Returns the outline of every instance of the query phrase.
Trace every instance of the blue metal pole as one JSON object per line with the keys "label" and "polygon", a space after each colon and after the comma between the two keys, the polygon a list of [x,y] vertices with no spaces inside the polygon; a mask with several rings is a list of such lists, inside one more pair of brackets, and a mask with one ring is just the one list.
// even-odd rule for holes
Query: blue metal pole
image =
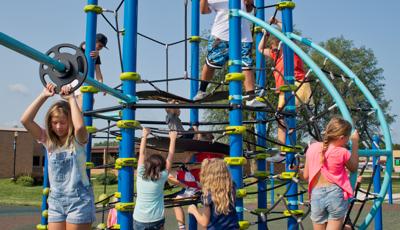
{"label": "blue metal pole", "polygon": [[[201,40],[199,36],[200,26],[200,0],[191,0],[191,37],[192,35],[191,44],[191,72],[190,76],[194,79],[199,79],[199,45]],[[190,122],[193,126],[193,124],[198,124],[199,120],[199,113],[198,109],[190,109]],[[190,98],[193,99],[197,93],[198,89],[198,82],[194,80],[190,80]],[[188,224],[189,230],[197,230],[197,223],[196,219],[193,215],[189,214]],[[199,39],[193,39],[197,37]]]}
{"label": "blue metal pole", "polygon": [[[380,158],[380,156],[373,156],[373,169],[376,169],[375,174],[373,180],[374,193],[380,193],[381,187],[381,175],[380,170],[381,172],[381,167],[379,162]],[[380,206],[377,211],[377,212],[375,216],[374,224],[375,230],[381,230],[383,229],[382,222],[382,207]],[[372,145],[372,149],[379,149],[379,136],[375,134],[372,138],[373,143]]]}
{"label": "blue metal pole", "polygon": [[[265,59],[264,55],[259,52],[256,52],[256,81],[259,86],[264,87],[266,82],[265,67]],[[258,209],[265,209],[267,206],[267,194],[266,190],[267,186],[267,182],[261,178],[260,179],[257,184],[258,186]],[[258,123],[256,126],[257,134],[263,137],[266,137],[266,123]],[[266,162],[265,158],[257,158],[257,170],[260,172],[266,172]],[[265,19],[265,9],[256,9],[256,17],[264,21]],[[255,37],[256,38],[255,47],[259,47],[258,46],[263,35],[261,30],[258,30]],[[267,223],[262,221],[261,217],[258,217],[259,224],[258,225],[258,230],[263,230],[267,228]],[[266,112],[256,112],[256,120],[266,120]],[[265,139],[257,138],[257,145],[266,147],[267,144]],[[264,0],[256,0],[255,4],[256,8],[264,6]]]}
{"label": "blue metal pole", "polygon": [[[229,73],[242,73],[241,62],[241,19],[237,12],[241,7],[241,0],[229,0],[230,17],[229,20],[229,58],[232,63],[229,67]],[[237,80],[229,81],[229,95],[233,98],[229,103],[241,105],[242,103],[242,82]],[[230,157],[243,157],[242,153],[243,149],[242,142],[243,141],[242,134],[234,134],[230,136]],[[230,165],[230,169],[232,178],[238,189],[243,188],[243,172],[242,165]],[[229,113],[230,126],[242,126],[242,108],[231,109]],[[236,209],[239,220],[243,220],[243,198],[236,198]]]}
{"label": "blue metal pole", "polygon": [[[275,202],[274,201],[274,189],[272,189],[270,191],[270,201],[272,206]],[[274,163],[272,162],[270,162],[270,174],[273,175],[274,173]],[[271,188],[273,188],[275,185],[273,177],[270,181],[270,184]]]}
{"label": "blue metal pole", "polygon": [[[44,148],[44,162],[43,181],[42,199],[41,210],[42,210],[41,221],[40,226],[43,227],[48,225],[47,217],[44,215],[43,214],[47,209],[48,208],[47,201],[48,195],[50,190],[50,186],[48,178],[48,167],[47,152]],[[38,225],[37,228],[38,230],[39,228],[39,226]],[[41,229],[43,229],[44,228],[40,228]]]}
{"label": "blue metal pole", "polygon": [[[295,81],[294,76],[294,54],[292,50],[284,43],[283,47],[284,77],[287,84],[294,85]],[[286,125],[286,145],[296,145],[296,119],[293,117],[285,117]],[[293,29],[292,8],[282,8],[282,27],[283,33],[291,33]],[[297,194],[298,189],[296,183],[293,183],[290,187],[288,193],[288,205],[289,209],[296,210],[298,209],[298,200],[297,196],[289,196],[293,194]],[[285,92],[285,101],[287,101],[287,105],[284,111],[291,112],[296,112],[295,102],[295,98],[290,96],[292,92]],[[286,152],[286,172],[294,172],[295,170],[291,169],[290,166],[293,161],[295,161],[294,152]],[[298,229],[297,221],[293,218],[288,218],[288,222],[287,225],[289,230],[293,230]],[[293,130],[293,132],[289,132],[289,130]]]}
{"label": "blue metal pole", "polygon": [[23,55],[40,63],[41,63],[45,64],[54,69],[60,72],[64,72],[65,70],[65,65],[57,60],[52,58],[41,52],[5,34],[1,32],[0,33],[0,45],[2,45]]}
{"label": "blue metal pole", "polygon": [[[136,71],[137,57],[137,25],[138,19],[138,0],[126,0],[124,3],[124,22],[125,34],[123,38],[123,61],[124,71],[135,73]],[[118,181],[118,190],[121,194],[121,203],[129,203],[133,202],[133,193],[134,189],[133,180],[133,167],[122,167],[119,171],[119,178],[122,179]],[[135,137],[134,129],[121,128],[121,132],[122,136],[120,158],[132,158],[135,151],[134,141]],[[132,211],[119,211],[117,216],[121,229],[125,230],[132,229],[133,225]],[[136,91],[136,82],[132,80],[122,80],[122,87],[123,93],[131,97],[135,97]],[[126,107],[122,112],[122,120],[135,120],[135,110]]]}
{"label": "blue metal pole", "polygon": [[392,183],[392,179],[391,177],[389,181],[388,194],[388,201],[391,206],[393,203],[393,198]]}

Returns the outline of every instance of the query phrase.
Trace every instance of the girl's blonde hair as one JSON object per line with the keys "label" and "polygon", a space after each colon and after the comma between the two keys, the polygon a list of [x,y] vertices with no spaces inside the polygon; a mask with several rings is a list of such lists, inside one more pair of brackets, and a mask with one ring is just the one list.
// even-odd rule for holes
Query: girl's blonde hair
{"label": "girl's blonde hair", "polygon": [[330,143],[338,139],[342,136],[347,137],[351,135],[352,128],[351,123],[347,121],[340,117],[333,117],[329,122],[326,127],[325,132],[323,138],[323,144],[321,154],[321,164],[323,164],[325,159],[325,154],[328,148]]}
{"label": "girl's blonde hair", "polygon": [[[74,127],[72,122],[71,111],[70,105],[65,101],[60,100],[62,101],[58,101],[51,106],[47,112],[45,118],[45,130],[47,138],[46,139],[46,144],[50,150],[53,150],[59,147],[69,146],[71,145],[74,138]],[[63,114],[67,117],[68,127],[68,135],[67,139],[65,143],[62,143],[58,136],[56,134],[52,129],[52,127],[51,122],[53,117],[59,115],[59,114]]]}
{"label": "girl's blonde hair", "polygon": [[231,210],[230,206],[232,206],[234,202],[233,193],[233,183],[228,169],[226,163],[221,159],[205,159],[202,163],[200,174],[200,182],[202,185],[203,198],[207,199],[208,195],[211,194],[211,198],[215,206],[215,210],[216,214],[221,214],[228,215]]}

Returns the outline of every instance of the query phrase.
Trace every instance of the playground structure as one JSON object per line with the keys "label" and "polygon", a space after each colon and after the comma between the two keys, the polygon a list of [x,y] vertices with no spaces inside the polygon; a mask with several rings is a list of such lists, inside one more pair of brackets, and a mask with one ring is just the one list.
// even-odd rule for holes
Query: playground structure
{"label": "playground structure", "polygon": [[[55,83],[61,78],[60,86],[73,79],[85,84],[84,89],[83,110],[85,114],[85,123],[91,133],[99,131],[93,126],[93,116],[109,111],[122,110],[122,119],[117,119],[117,125],[121,130],[120,134],[122,138],[119,158],[117,162],[119,168],[119,194],[120,202],[115,205],[118,210],[118,224],[120,229],[131,229],[132,224],[133,194],[133,183],[123,183],[127,181],[133,182],[133,177],[135,128],[139,128],[140,124],[135,119],[135,110],[149,108],[190,108],[190,124],[199,124],[198,109],[209,108],[222,108],[229,109],[229,124],[225,132],[230,137],[230,156],[226,158],[239,194],[236,205],[243,229],[253,224],[242,219],[246,209],[242,203],[246,193],[243,181],[243,171],[242,167],[246,160],[243,153],[243,135],[246,131],[242,119],[243,109],[256,110],[258,120],[265,121],[271,112],[267,109],[253,109],[242,106],[242,80],[240,54],[240,20],[249,20],[256,25],[256,47],[261,38],[263,28],[283,42],[285,69],[284,75],[289,89],[285,93],[287,105],[282,113],[288,131],[285,145],[280,149],[286,153],[286,179],[291,181],[296,179],[296,171],[289,166],[299,163],[297,158],[299,150],[296,141],[296,109],[293,93],[296,89],[292,87],[294,83],[293,72],[293,52],[299,55],[331,96],[334,102],[329,111],[337,109],[346,120],[352,122],[351,113],[340,94],[326,75],[302,49],[292,41],[292,39],[302,43],[316,50],[323,56],[336,65],[345,73],[351,83],[359,88],[370,104],[370,109],[379,122],[385,148],[383,151],[378,148],[379,137],[375,135],[374,140],[369,140],[371,148],[360,150],[360,156],[373,156],[375,163],[380,156],[387,156],[384,179],[374,199],[374,204],[370,212],[358,228],[365,230],[377,213],[375,224],[379,222],[379,209],[389,188],[392,169],[392,144],[390,134],[383,113],[373,96],[355,74],[339,60],[318,45],[293,33],[292,14],[294,3],[290,1],[283,1],[272,6],[282,12],[283,32],[265,23],[264,0],[255,1],[256,15],[254,16],[240,10],[240,0],[230,0],[230,59],[229,72],[225,80],[229,86],[229,104],[183,104],[173,105],[137,103],[136,84],[140,77],[136,70],[137,14],[137,1],[125,0],[118,6],[117,10],[124,4],[124,25],[122,66],[123,70],[120,77],[122,81],[122,92],[93,80],[94,66],[92,62],[86,62],[87,69],[73,69],[77,71],[64,71],[72,68],[67,65],[78,66],[73,62],[84,55],[78,53],[74,56],[62,54],[58,48],[49,49],[57,55],[52,58],[33,49],[2,33],[0,35],[0,43],[18,52],[52,68],[46,72]],[[273,170],[271,174],[266,173],[266,155],[272,153],[267,144],[265,122],[259,122],[257,126],[257,146],[264,147],[254,155],[257,160],[258,194],[258,229],[266,229],[269,218],[266,219],[262,216],[272,209],[267,209],[267,178],[274,177]],[[199,35],[199,0],[192,0],[192,29],[190,38],[191,46],[191,99],[196,94],[198,86],[199,66],[199,43],[201,39]],[[287,208],[288,229],[297,229],[301,222],[299,205],[303,204],[298,199],[299,194],[297,183],[291,183],[282,199]],[[85,56],[89,57],[90,50],[94,50],[97,18],[103,11],[96,1],[89,1],[84,10],[87,14],[86,51]],[[93,110],[93,94],[98,88],[122,100],[122,105],[109,108]],[[264,87],[266,78],[265,71],[256,71],[257,84]],[[256,69],[265,69],[265,61],[261,54],[256,52]],[[46,210],[46,200],[49,185],[44,183],[43,210]],[[379,188],[380,170],[374,170],[377,181],[373,188]],[[189,224],[191,229],[197,229],[192,217]],[[46,218],[43,217],[39,228],[46,227]],[[354,185],[357,174],[352,174],[352,184]],[[87,146],[88,154],[91,149],[91,140]],[[305,123],[315,122],[314,117]],[[88,155],[88,166],[90,166],[90,153]],[[68,72],[60,77],[59,73]]]}

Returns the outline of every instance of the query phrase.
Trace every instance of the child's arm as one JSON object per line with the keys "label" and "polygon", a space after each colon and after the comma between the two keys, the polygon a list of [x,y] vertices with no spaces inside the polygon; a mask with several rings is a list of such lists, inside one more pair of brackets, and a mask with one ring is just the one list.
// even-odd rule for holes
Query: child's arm
{"label": "child's arm", "polygon": [[175,176],[170,173],[168,176],[168,182],[174,185],[176,185],[183,188],[186,188],[187,186],[179,181]]}
{"label": "child's arm", "polygon": [[95,66],[95,70],[96,80],[102,83],[103,83],[104,80],[103,77],[100,66],[101,65],[97,64]]}
{"label": "child's arm", "polygon": [[258,51],[262,54],[267,57],[270,57],[270,49],[265,47],[266,43],[267,32],[265,30],[263,34],[263,35],[259,43],[258,47]]}
{"label": "child's arm", "polygon": [[309,176],[308,164],[307,157],[305,157],[305,162],[303,171],[302,176],[304,180],[308,180]]}
{"label": "child's arm", "polygon": [[70,86],[67,85],[62,87],[60,94],[63,95],[62,97],[67,100],[70,106],[71,110],[71,114],[72,122],[74,129],[74,133],[75,137],[79,143],[83,144],[87,143],[88,138],[88,134],[85,126],[82,113],[79,107],[75,96],[74,93],[70,93]]}
{"label": "child's arm", "polygon": [[208,4],[208,0],[200,0],[200,13],[203,14],[207,14],[211,13],[211,9],[210,9]]}
{"label": "child's arm", "polygon": [[352,152],[350,158],[346,163],[346,168],[352,172],[356,172],[357,171],[359,162],[358,149],[359,135],[357,130],[355,130],[353,134],[352,134],[350,138],[352,142]]}
{"label": "child's arm", "polygon": [[210,221],[210,217],[211,213],[210,208],[209,206],[205,206],[202,208],[202,212],[200,212],[198,208],[195,205],[191,204],[188,209],[188,213],[193,214],[199,224],[203,227],[207,227]]}
{"label": "child's arm", "polygon": [[175,131],[171,131],[169,132],[170,142],[168,155],[166,161],[166,169],[169,173],[172,167],[173,157],[175,153],[175,148],[177,136],[177,132]]}
{"label": "child's arm", "polygon": [[145,156],[146,154],[147,138],[150,133],[150,129],[148,128],[143,128],[141,142],[140,146],[139,155],[138,166],[140,166],[144,164]]}
{"label": "child's arm", "polygon": [[28,107],[23,114],[20,120],[23,125],[33,137],[34,139],[39,140],[40,140],[42,134],[42,130],[40,126],[34,121],[34,119],[38,111],[43,104],[47,99],[55,94],[55,86],[51,84],[47,84],[46,88],[41,92],[41,93]]}

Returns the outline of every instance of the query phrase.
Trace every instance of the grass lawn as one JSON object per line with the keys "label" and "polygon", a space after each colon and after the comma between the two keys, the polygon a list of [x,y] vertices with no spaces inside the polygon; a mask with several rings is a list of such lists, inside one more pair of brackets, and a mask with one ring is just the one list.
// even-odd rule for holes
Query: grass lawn
{"label": "grass lawn", "polygon": [[[0,205],[21,205],[40,206],[41,204],[42,186],[25,187],[21,185],[16,184],[9,179],[0,179]],[[99,184],[98,182],[94,181],[93,186],[95,194],[96,202],[100,194],[102,194],[104,189],[103,185]],[[400,179],[396,177],[393,181],[393,193],[400,193]],[[245,199],[245,203],[257,203],[257,194],[252,195],[248,195]],[[108,185],[106,194],[111,194],[117,191],[119,185]],[[279,188],[274,191],[276,198],[278,194],[283,194],[286,189],[285,186]],[[253,185],[247,188],[247,192],[257,191],[257,185]],[[366,188],[369,179],[364,177],[363,182],[363,187]],[[268,196],[268,202],[270,199],[270,193],[268,190],[267,198]],[[305,193],[304,198],[307,199],[307,195]],[[278,185],[277,181],[274,186]],[[270,186],[268,182],[268,189]]]}

